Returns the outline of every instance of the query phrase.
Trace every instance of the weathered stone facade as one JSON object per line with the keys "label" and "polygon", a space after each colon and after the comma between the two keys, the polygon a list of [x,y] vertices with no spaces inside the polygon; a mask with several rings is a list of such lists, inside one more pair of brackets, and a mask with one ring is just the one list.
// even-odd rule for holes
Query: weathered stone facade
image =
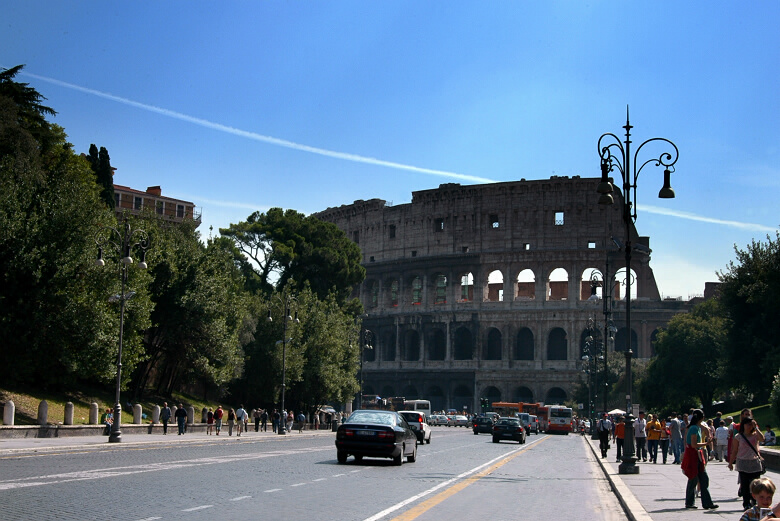
{"label": "weathered stone facade", "polygon": [[[589,318],[593,318],[600,333],[604,329],[603,302],[592,298],[591,272],[605,273],[613,281],[612,318],[618,332],[607,356],[625,349],[625,258],[616,248],[625,236],[620,192],[613,206],[598,206],[597,179],[574,177],[477,185],[443,184],[437,189],[414,192],[411,203],[392,206],[377,198],[319,212],[317,217],[335,223],[360,245],[367,274],[359,295],[368,315],[363,324],[371,332],[373,348],[364,352],[364,394],[430,399],[435,410],[448,408],[476,410],[480,399],[561,403],[569,398],[582,373],[582,353]],[[632,348],[636,357],[651,357],[654,335],[673,315],[687,309],[687,302],[661,300],[650,264],[649,238],[638,237],[632,224],[632,242],[648,247],[634,252],[632,260]]]}

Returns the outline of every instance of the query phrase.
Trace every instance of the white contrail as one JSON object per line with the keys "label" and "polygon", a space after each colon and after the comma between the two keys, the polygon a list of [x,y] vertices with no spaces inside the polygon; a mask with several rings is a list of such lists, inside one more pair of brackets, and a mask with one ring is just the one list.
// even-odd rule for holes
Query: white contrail
{"label": "white contrail", "polygon": [[764,232],[773,232],[779,229],[759,224],[726,220],[702,216],[696,214],[659,207],[644,205],[637,205],[638,209],[651,213],[696,221],[723,225],[744,230],[750,230]]}
{"label": "white contrail", "polygon": [[409,171],[478,183],[492,183],[496,181],[487,178],[419,167],[368,157],[347,153],[328,150],[239,129],[191,116],[167,109],[139,102],[111,94],[62,81],[22,71],[22,74],[43,81],[74,90],[86,93],[159,114],[215,130],[266,143],[320,155],[350,161]]}

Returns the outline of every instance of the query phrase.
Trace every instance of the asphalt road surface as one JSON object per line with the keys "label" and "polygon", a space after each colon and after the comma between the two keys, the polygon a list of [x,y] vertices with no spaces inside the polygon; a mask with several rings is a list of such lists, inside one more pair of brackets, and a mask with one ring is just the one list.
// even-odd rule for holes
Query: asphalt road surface
{"label": "asphalt road surface", "polygon": [[274,436],[215,437],[202,435],[168,436],[152,444],[108,444],[90,448],[72,448],[0,457],[0,519],[149,521],[277,518],[284,521],[353,520],[468,520],[493,521],[524,519],[610,520],[627,519],[583,439],[575,435],[563,436],[531,435],[524,446],[507,440],[494,445],[489,434],[473,435],[470,429],[433,427],[432,443],[418,446],[418,461],[395,467],[390,460],[366,459],[357,464],[351,456],[346,464],[337,464],[333,433]]}

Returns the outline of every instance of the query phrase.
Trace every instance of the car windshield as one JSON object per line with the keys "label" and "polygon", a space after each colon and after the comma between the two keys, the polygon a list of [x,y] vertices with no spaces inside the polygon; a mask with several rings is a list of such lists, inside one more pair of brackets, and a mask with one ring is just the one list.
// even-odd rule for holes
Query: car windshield
{"label": "car windshield", "polygon": [[346,423],[361,423],[385,425],[396,425],[396,416],[392,413],[380,411],[369,411],[354,411],[347,420]]}
{"label": "car windshield", "polygon": [[501,419],[498,421],[498,425],[519,425],[519,421],[515,419]]}
{"label": "car windshield", "polygon": [[409,422],[421,423],[421,418],[420,420],[421,415],[420,413],[410,412],[401,412],[400,414]]}

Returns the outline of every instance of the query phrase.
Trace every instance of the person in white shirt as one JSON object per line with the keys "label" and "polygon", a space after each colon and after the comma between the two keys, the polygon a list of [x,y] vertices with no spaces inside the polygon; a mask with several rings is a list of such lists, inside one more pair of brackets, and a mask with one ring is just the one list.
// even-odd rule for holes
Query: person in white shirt
{"label": "person in white shirt", "polygon": [[640,450],[641,452],[641,460],[647,462],[647,453],[646,440],[647,436],[646,431],[646,424],[647,424],[644,411],[640,411],[639,416],[634,423],[634,433],[636,445],[636,457],[638,461],[640,458]]}
{"label": "person in white shirt", "polygon": [[242,403],[236,412],[237,428],[237,436],[241,436],[241,434],[245,427],[245,422],[247,418],[247,414],[244,408]]}
{"label": "person in white shirt", "polygon": [[775,433],[771,429],[771,427],[768,423],[766,426],[766,431],[764,434],[764,441],[761,445],[768,446],[774,446],[776,443],[776,438]]}
{"label": "person in white shirt", "polygon": [[718,462],[723,461],[726,454],[729,442],[729,429],[725,426],[725,422],[720,419],[720,423],[715,432],[715,439],[716,443],[715,448],[715,458]]}

